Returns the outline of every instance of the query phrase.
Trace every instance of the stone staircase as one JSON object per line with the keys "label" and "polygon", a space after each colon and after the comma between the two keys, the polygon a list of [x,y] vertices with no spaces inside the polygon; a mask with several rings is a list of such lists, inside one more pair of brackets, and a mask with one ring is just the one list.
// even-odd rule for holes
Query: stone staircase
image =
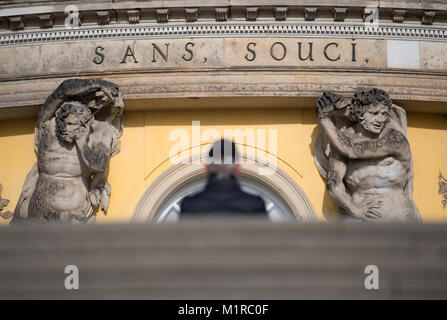
{"label": "stone staircase", "polygon": [[[380,299],[447,298],[447,224],[337,224],[327,223],[305,224],[284,224],[261,221],[187,221],[175,224],[123,224],[72,226],[58,226],[50,225],[0,228],[0,299],[52,298],[67,299],[126,299],[131,298],[146,299]],[[364,273],[366,265],[376,265],[379,270],[379,290],[365,290],[364,282],[368,274]],[[66,290],[64,284],[67,276],[64,272],[66,265],[76,265],[79,270],[79,290]]]}

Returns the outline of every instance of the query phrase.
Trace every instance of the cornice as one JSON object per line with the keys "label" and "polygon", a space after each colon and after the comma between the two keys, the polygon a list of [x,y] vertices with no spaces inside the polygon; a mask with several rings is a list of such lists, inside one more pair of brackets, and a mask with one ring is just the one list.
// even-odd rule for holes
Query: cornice
{"label": "cornice", "polygon": [[34,2],[4,1],[0,6],[0,32],[60,28],[64,27],[66,18],[73,6],[77,10],[81,27],[107,25],[145,24],[190,23],[188,24],[217,22],[222,23],[234,23],[260,21],[266,24],[282,21],[297,23],[307,21],[323,23],[337,22],[360,23],[367,20],[372,8],[377,15],[375,22],[382,24],[403,25],[424,25],[447,26],[447,2],[440,0],[428,0],[424,1],[414,0],[366,0],[303,0],[298,2],[294,0],[284,0],[280,2],[271,0],[250,1],[246,0],[210,0],[205,2],[196,0],[140,1],[108,0],[98,0],[94,1],[44,1]]}
{"label": "cornice", "polygon": [[186,38],[229,37],[279,37],[343,38],[392,39],[439,41],[447,41],[447,26],[431,26],[386,24],[370,27],[360,23],[346,23],[334,22],[330,23],[310,22],[273,22],[269,23],[257,22],[228,22],[224,23],[162,24],[145,24],[97,26],[89,26],[72,29],[65,28],[15,32],[0,33],[0,47],[28,45],[59,42],[69,42],[109,40],[159,38],[167,39]]}

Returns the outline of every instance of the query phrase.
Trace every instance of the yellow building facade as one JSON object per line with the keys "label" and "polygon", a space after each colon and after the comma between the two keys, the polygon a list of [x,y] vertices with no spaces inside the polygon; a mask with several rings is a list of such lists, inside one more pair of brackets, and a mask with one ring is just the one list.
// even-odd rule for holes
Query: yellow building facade
{"label": "yellow building facade", "polygon": [[[0,33],[0,145],[3,155],[0,159],[0,182],[3,186],[2,197],[11,201],[4,211],[14,211],[27,174],[36,161],[34,146],[34,130],[37,112],[45,100],[63,80],[71,78],[100,78],[118,84],[124,99],[126,117],[119,154],[111,158],[107,180],[113,186],[108,214],[97,213],[97,223],[162,220],[159,214],[182,195],[181,189],[206,178],[199,158],[209,149],[211,141],[224,135],[235,141],[244,155],[242,176],[252,188],[262,193],[264,189],[293,213],[305,211],[309,220],[331,221],[340,217],[335,203],[328,193],[314,161],[314,149],[319,129],[315,109],[316,101],[325,90],[351,97],[358,88],[380,88],[388,92],[393,102],[407,111],[407,137],[411,147],[415,177],[413,198],[425,222],[447,221],[447,209],[443,208],[439,174],[447,174],[447,5],[433,1],[390,1],[366,7],[359,1],[324,1],[318,5],[308,1],[298,6],[292,1],[283,1],[280,6],[273,1],[262,1],[256,6],[247,1],[213,1],[211,6],[202,7],[197,1],[149,1],[136,4],[127,1],[34,3],[27,12],[22,2],[8,1],[0,6],[3,29]],[[68,29],[65,19],[73,14],[64,10],[68,4],[76,5],[82,18],[78,27]],[[273,168],[274,174],[256,176],[260,168]],[[367,20],[375,9],[380,14],[378,20]]]}

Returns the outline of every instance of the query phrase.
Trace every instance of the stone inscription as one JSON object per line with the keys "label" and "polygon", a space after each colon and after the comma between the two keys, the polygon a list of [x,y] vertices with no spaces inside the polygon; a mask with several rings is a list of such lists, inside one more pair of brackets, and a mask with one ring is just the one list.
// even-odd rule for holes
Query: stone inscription
{"label": "stone inscription", "polygon": [[78,42],[47,44],[17,47],[0,48],[0,60],[4,62],[0,66],[0,75],[9,79],[16,77],[28,76],[96,72],[144,70],[154,71],[167,69],[174,70],[261,68],[323,68],[386,68],[386,41],[361,39],[354,40],[350,39],[275,38],[222,38],[194,39],[165,39]]}
{"label": "stone inscription", "polygon": [[[0,47],[0,79],[7,79],[27,76],[110,72],[123,72],[141,70],[155,71],[160,70],[191,71],[217,69],[282,69],[286,70],[297,69],[334,69],[369,70],[403,68],[389,62],[388,50],[394,52],[387,40],[368,39],[304,38],[214,38],[162,39],[95,41],[29,45],[20,47]],[[447,52],[447,43],[419,42],[420,69],[441,71],[447,69],[447,55],[441,53]]]}
{"label": "stone inscription", "polygon": [[[347,55],[351,62],[357,62],[357,42],[353,41],[350,45],[352,50],[346,50],[345,46],[340,45],[339,41],[337,42],[317,43],[321,47],[316,50],[317,44],[313,41],[296,41],[295,48],[287,47],[291,44],[281,41],[277,41],[270,44],[260,44],[259,40],[253,42],[248,42],[246,46],[244,56],[244,50],[240,50],[238,45],[236,54],[232,52],[232,56],[241,53],[241,57],[250,63],[260,59],[265,60],[269,58],[275,61],[282,61],[286,59],[288,55],[293,54],[297,61],[307,61],[312,62],[321,58],[329,62],[334,62],[342,60],[342,54]],[[149,50],[149,56],[147,51],[143,53],[139,52],[135,52],[131,45],[127,46],[122,54],[122,58],[120,64],[134,63],[136,64],[140,63],[142,59],[150,59],[150,62],[155,63],[159,60],[160,61],[168,62],[169,58],[169,50],[170,44],[172,49],[172,43],[166,43],[163,44],[151,42],[152,50]],[[189,41],[183,47],[184,52],[181,56],[171,57],[174,60],[179,58],[186,62],[192,61],[194,58],[196,42]],[[95,56],[92,60],[95,64],[99,65],[103,64],[106,58],[105,48],[99,44],[95,49]],[[234,49],[237,46],[234,40],[231,45]],[[208,58],[204,56],[203,63],[206,63]],[[175,54],[181,54],[176,47]],[[264,51],[260,56],[259,51]],[[364,61],[368,63],[368,57]],[[259,48],[258,53],[256,47]]]}

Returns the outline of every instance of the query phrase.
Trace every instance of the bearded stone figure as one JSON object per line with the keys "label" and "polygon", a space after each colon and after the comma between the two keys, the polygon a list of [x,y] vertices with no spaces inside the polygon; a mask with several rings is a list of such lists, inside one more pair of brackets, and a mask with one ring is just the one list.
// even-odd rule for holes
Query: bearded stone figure
{"label": "bearded stone figure", "polygon": [[356,221],[417,221],[421,220],[418,210],[412,199],[413,172],[411,151],[406,135],[406,114],[404,109],[393,104],[387,93],[380,89],[359,90],[351,100],[326,91],[317,103],[317,115],[321,126],[315,149],[314,158],[319,172],[326,180],[326,186],[329,193],[335,200],[340,211],[345,219]]}
{"label": "bearded stone figure", "polygon": [[37,155],[37,162],[28,174],[11,223],[32,222],[76,223],[94,222],[99,206],[106,214],[108,207],[111,191],[110,185],[106,180],[110,158],[119,152],[120,142],[124,121],[123,102],[117,85],[100,79],[71,79],[63,82],[47,99],[40,111],[35,129],[35,151]]}

